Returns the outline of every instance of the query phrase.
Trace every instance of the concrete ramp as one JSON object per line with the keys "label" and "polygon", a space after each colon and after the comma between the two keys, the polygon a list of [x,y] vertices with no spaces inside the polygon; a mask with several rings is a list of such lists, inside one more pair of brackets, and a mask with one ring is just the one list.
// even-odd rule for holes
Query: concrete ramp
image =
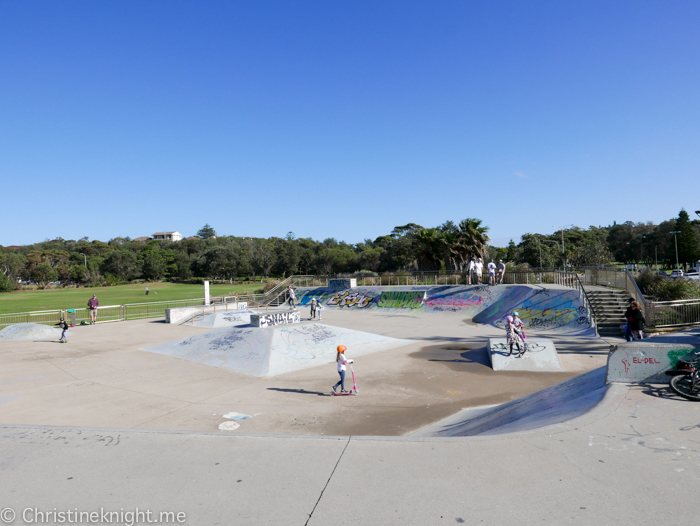
{"label": "concrete ramp", "polygon": [[251,314],[257,314],[256,312],[250,311],[206,312],[201,311],[178,323],[180,325],[192,325],[198,327],[212,328],[235,327],[250,326],[250,318]]}
{"label": "concrete ramp", "polygon": [[[11,325],[1,330],[0,331],[0,341],[19,340],[46,340],[59,339],[62,332],[60,328],[34,323],[26,323],[22,324]],[[70,335],[70,329],[68,334]]]}
{"label": "concrete ramp", "polygon": [[351,358],[407,345],[413,341],[392,338],[318,323],[267,328],[237,327],[221,329],[159,345],[142,349],[146,351],[217,367],[259,377],[273,376],[332,362],[336,359],[336,347],[342,343],[348,348],[347,355]]}
{"label": "concrete ramp", "polygon": [[[606,367],[602,367],[506,404],[484,408],[467,409],[442,421],[427,427],[410,436],[456,437],[485,435],[493,435],[528,431],[551,425],[560,424],[582,416],[591,411],[602,401],[611,387],[605,383]],[[625,386],[614,386],[613,389],[626,390]]]}
{"label": "concrete ramp", "polygon": [[521,356],[514,349],[514,354],[509,355],[510,349],[505,338],[489,338],[488,348],[491,361],[494,371],[520,371],[543,372],[559,372],[563,371],[554,343],[550,339],[540,338],[527,338],[527,352]]}

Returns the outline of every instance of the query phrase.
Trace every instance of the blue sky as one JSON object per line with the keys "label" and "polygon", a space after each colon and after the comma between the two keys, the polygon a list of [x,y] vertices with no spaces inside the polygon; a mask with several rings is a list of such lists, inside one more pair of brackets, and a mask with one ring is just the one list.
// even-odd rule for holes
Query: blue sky
{"label": "blue sky", "polygon": [[102,239],[174,230],[190,236],[207,222],[221,234],[265,237],[286,235],[357,242],[389,233],[394,226],[414,222],[428,227],[475,216],[489,226],[493,244],[501,246],[527,232],[551,233],[559,225],[596,226],[629,220],[658,222],[677,216],[679,209],[700,210],[700,2],[468,2],[252,2],[0,1],[0,178],[3,188],[0,245],[26,244],[56,237]]}

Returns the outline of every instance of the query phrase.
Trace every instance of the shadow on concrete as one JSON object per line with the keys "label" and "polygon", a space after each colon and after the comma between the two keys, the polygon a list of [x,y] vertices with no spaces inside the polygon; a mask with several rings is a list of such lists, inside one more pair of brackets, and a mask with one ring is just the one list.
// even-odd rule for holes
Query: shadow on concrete
{"label": "shadow on concrete", "polygon": [[658,399],[675,400],[685,400],[685,399],[675,394],[668,385],[658,384],[638,384],[630,387],[631,390],[636,390],[644,394]]}
{"label": "shadow on concrete", "polygon": [[488,350],[485,346],[474,349],[469,345],[465,345],[461,339],[454,339],[461,343],[461,345],[444,345],[424,347],[420,351],[409,354],[410,358],[423,359],[430,362],[441,362],[447,365],[458,366],[464,364],[476,364],[491,367],[491,363],[488,354]]}
{"label": "shadow on concrete", "polygon": [[303,394],[307,394],[321,396],[330,396],[329,392],[323,393],[325,392],[310,391],[303,389],[276,388],[272,387],[271,388],[267,388],[267,390],[281,392],[290,393]]}

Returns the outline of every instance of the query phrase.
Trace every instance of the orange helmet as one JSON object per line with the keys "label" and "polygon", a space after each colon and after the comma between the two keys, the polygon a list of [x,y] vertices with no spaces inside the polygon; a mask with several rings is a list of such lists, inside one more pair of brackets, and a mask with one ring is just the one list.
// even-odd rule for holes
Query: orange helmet
{"label": "orange helmet", "polygon": [[346,346],[342,345],[340,345],[337,347],[337,351],[340,353],[342,353],[346,351],[347,350]]}

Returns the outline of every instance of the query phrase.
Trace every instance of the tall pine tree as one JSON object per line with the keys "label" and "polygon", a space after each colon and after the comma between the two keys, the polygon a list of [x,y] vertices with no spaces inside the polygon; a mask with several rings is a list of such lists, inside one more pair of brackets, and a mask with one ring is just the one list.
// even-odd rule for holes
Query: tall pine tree
{"label": "tall pine tree", "polygon": [[681,263],[688,263],[700,260],[700,245],[696,233],[690,220],[689,214],[682,208],[676,221],[676,231],[680,231],[677,235],[678,251],[678,258]]}

